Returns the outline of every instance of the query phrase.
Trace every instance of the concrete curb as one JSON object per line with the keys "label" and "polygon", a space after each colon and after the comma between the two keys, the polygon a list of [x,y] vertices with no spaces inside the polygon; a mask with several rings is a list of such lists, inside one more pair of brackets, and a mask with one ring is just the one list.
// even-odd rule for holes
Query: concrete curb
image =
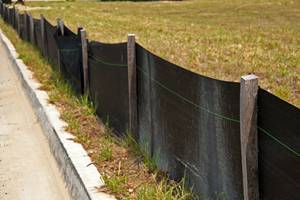
{"label": "concrete curb", "polygon": [[75,137],[63,129],[68,125],[64,121],[60,120],[60,114],[54,105],[48,103],[49,98],[46,92],[39,90],[40,83],[33,79],[32,73],[18,56],[19,56],[14,47],[7,37],[2,32],[0,28],[0,40],[8,51],[10,58],[13,63],[14,69],[30,101],[43,129],[43,131],[47,137],[50,148],[57,162],[59,168],[62,173],[70,194],[73,199],[84,200],[111,200],[115,199],[114,197],[105,193],[96,191],[97,189],[104,185],[104,181],[81,144],[77,143],[72,140]]}

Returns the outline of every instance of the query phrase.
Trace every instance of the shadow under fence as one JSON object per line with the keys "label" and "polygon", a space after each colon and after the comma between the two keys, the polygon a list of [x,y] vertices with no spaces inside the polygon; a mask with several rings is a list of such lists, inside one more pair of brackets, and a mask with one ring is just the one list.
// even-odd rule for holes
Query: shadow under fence
{"label": "shadow under fence", "polygon": [[[0,13],[5,22],[12,25],[22,39],[35,45],[52,65],[55,70],[61,72],[63,76],[72,86],[77,94],[89,93],[91,102],[96,106],[98,116],[108,122],[118,136],[124,135],[129,131],[136,130],[133,134],[139,144],[155,161],[159,169],[168,173],[171,179],[179,180],[185,177],[188,186],[193,188],[193,192],[203,199],[242,199],[250,196],[254,199],[299,199],[300,192],[300,110],[266,91],[254,85],[252,89],[257,92],[250,93],[246,88],[250,86],[244,83],[228,82],[214,79],[191,72],[173,64],[155,55],[137,43],[131,43],[107,44],[94,41],[88,42],[85,36],[85,29],[79,28],[76,34],[66,27],[60,19],[55,27],[43,17],[35,19],[28,13],[21,13],[13,8],[0,3]],[[246,108],[243,93],[252,95],[253,109]],[[244,124],[245,115],[249,115],[251,122]],[[135,111],[136,117],[131,117]]]}

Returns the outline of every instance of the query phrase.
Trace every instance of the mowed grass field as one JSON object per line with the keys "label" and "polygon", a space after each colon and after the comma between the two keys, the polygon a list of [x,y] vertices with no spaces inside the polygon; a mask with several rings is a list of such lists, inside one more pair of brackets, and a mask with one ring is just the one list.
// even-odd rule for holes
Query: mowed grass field
{"label": "mowed grass field", "polygon": [[56,23],[56,18],[61,18],[72,30],[76,31],[78,23],[87,29],[89,39],[109,43],[126,41],[128,33],[136,33],[137,41],[152,52],[174,63],[198,73],[219,79],[234,81],[239,81],[241,76],[250,73],[256,73],[259,77],[260,86],[300,108],[300,1],[296,0],[199,0],[195,1],[171,2],[103,2],[91,1],[59,2],[27,2],[30,12],[37,18],[42,12],[52,23]]}

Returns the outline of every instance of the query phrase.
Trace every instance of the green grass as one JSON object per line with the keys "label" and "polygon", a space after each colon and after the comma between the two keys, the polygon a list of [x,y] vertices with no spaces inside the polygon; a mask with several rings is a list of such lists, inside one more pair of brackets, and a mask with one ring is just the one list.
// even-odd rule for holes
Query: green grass
{"label": "green grass", "polygon": [[260,78],[260,85],[266,89],[297,106],[300,108],[300,1],[294,0],[222,0],[218,1],[204,0],[194,0],[179,2],[146,2],[142,3],[132,2],[30,2],[26,4],[31,7],[47,7],[51,9],[39,9],[30,11],[36,16],[42,13],[55,24],[57,16],[65,20],[66,25],[75,31],[78,24],[86,28],[90,39],[105,42],[117,42],[126,41],[127,33],[135,33],[139,43],[156,54],[192,71],[212,77],[225,80],[239,81],[240,76],[250,73],[256,73]]}
{"label": "green grass", "polygon": [[142,160],[146,168],[151,172],[156,172],[157,170],[157,166],[155,162],[147,152],[145,152],[135,140],[132,135],[132,134],[128,132],[124,138],[122,138],[122,143],[126,148],[130,148],[135,156],[141,157]]}
{"label": "green grass", "polygon": [[[114,193],[121,193],[126,194],[127,191],[124,189],[123,185],[125,185],[127,183],[128,179],[126,176],[122,176],[118,175],[108,176],[104,175],[103,178],[108,188]],[[121,198],[127,198],[127,195],[126,195]]]}
{"label": "green grass", "polygon": [[185,192],[185,181],[184,177],[179,183],[177,183],[173,181],[169,181],[169,180],[165,178],[163,179],[162,179],[158,185],[158,186],[153,187],[153,185],[143,185],[143,186],[139,188],[137,195],[137,199],[142,200],[150,200],[154,199],[165,200],[171,200],[175,199],[178,200],[197,199],[197,198],[190,193]]}

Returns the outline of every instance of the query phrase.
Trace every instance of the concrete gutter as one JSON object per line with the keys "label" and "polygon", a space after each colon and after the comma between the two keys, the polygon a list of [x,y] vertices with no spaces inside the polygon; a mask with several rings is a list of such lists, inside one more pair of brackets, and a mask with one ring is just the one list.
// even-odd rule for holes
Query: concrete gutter
{"label": "concrete gutter", "polygon": [[16,50],[12,44],[0,29],[0,40],[7,50],[13,63],[14,69],[25,91],[38,118],[44,133],[47,137],[49,146],[55,158],[72,198],[77,200],[111,200],[115,199],[114,197],[105,193],[97,191],[97,188],[104,186],[104,181],[81,144],[73,142],[74,136],[64,130],[67,125],[65,122],[60,119],[60,114],[54,105],[48,103],[49,98],[46,92],[38,89],[41,84],[34,80],[32,73],[18,56],[19,56]]}

